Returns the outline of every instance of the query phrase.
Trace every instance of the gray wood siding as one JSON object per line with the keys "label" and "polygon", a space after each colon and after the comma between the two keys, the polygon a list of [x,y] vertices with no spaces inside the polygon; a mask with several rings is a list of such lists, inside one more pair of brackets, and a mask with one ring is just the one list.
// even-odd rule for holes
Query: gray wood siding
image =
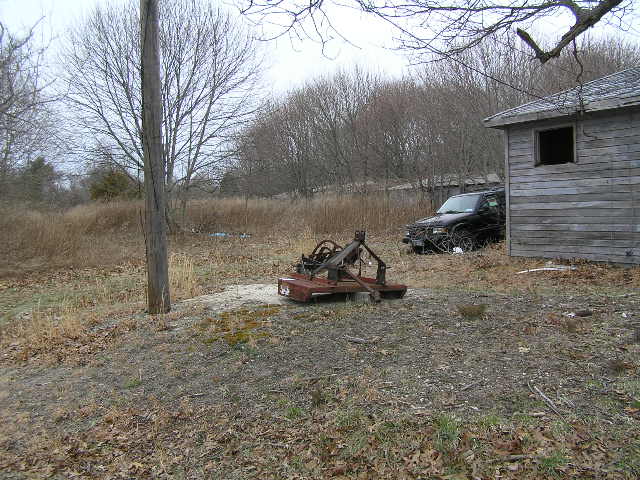
{"label": "gray wood siding", "polygon": [[[505,137],[508,160],[507,170],[509,251],[510,255],[553,258],[577,258],[626,264],[640,264],[640,110],[636,107],[605,113],[593,114],[577,120],[564,118],[510,126]],[[535,166],[534,129],[550,127],[574,123],[576,143],[576,163]]]}

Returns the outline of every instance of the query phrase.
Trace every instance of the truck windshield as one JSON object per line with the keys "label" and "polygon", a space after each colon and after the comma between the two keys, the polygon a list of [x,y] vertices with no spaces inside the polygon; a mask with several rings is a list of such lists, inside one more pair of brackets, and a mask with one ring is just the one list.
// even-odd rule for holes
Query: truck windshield
{"label": "truck windshield", "polygon": [[436,213],[442,214],[455,213],[464,213],[473,212],[478,201],[479,195],[466,195],[462,196],[457,196],[449,198],[442,206]]}

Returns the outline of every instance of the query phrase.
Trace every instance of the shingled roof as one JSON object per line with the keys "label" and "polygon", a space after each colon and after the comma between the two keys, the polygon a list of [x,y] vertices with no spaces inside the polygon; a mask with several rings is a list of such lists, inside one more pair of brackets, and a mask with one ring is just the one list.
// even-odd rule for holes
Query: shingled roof
{"label": "shingled roof", "polygon": [[575,114],[579,111],[590,112],[640,105],[640,67],[635,67],[597,79],[574,88],[533,101],[528,103],[496,114],[485,119],[484,123],[486,127],[502,128],[508,125]]}

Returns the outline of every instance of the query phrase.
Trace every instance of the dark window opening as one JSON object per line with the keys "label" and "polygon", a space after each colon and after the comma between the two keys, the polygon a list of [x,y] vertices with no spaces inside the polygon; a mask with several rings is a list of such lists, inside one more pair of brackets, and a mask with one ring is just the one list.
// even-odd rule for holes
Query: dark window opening
{"label": "dark window opening", "polygon": [[555,129],[539,131],[537,141],[538,146],[537,165],[554,165],[566,163],[571,163],[575,161],[573,126]]}

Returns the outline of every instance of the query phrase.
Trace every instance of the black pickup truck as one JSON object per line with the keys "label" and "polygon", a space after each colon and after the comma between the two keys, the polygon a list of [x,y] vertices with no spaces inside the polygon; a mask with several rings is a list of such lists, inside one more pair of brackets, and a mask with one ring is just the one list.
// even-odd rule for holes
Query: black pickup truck
{"label": "black pickup truck", "polygon": [[498,241],[504,237],[505,229],[505,189],[501,187],[491,190],[457,195],[449,198],[437,211],[435,216],[422,219],[407,226],[403,242],[410,245],[413,251],[417,253],[436,252],[469,251],[493,241]]}

